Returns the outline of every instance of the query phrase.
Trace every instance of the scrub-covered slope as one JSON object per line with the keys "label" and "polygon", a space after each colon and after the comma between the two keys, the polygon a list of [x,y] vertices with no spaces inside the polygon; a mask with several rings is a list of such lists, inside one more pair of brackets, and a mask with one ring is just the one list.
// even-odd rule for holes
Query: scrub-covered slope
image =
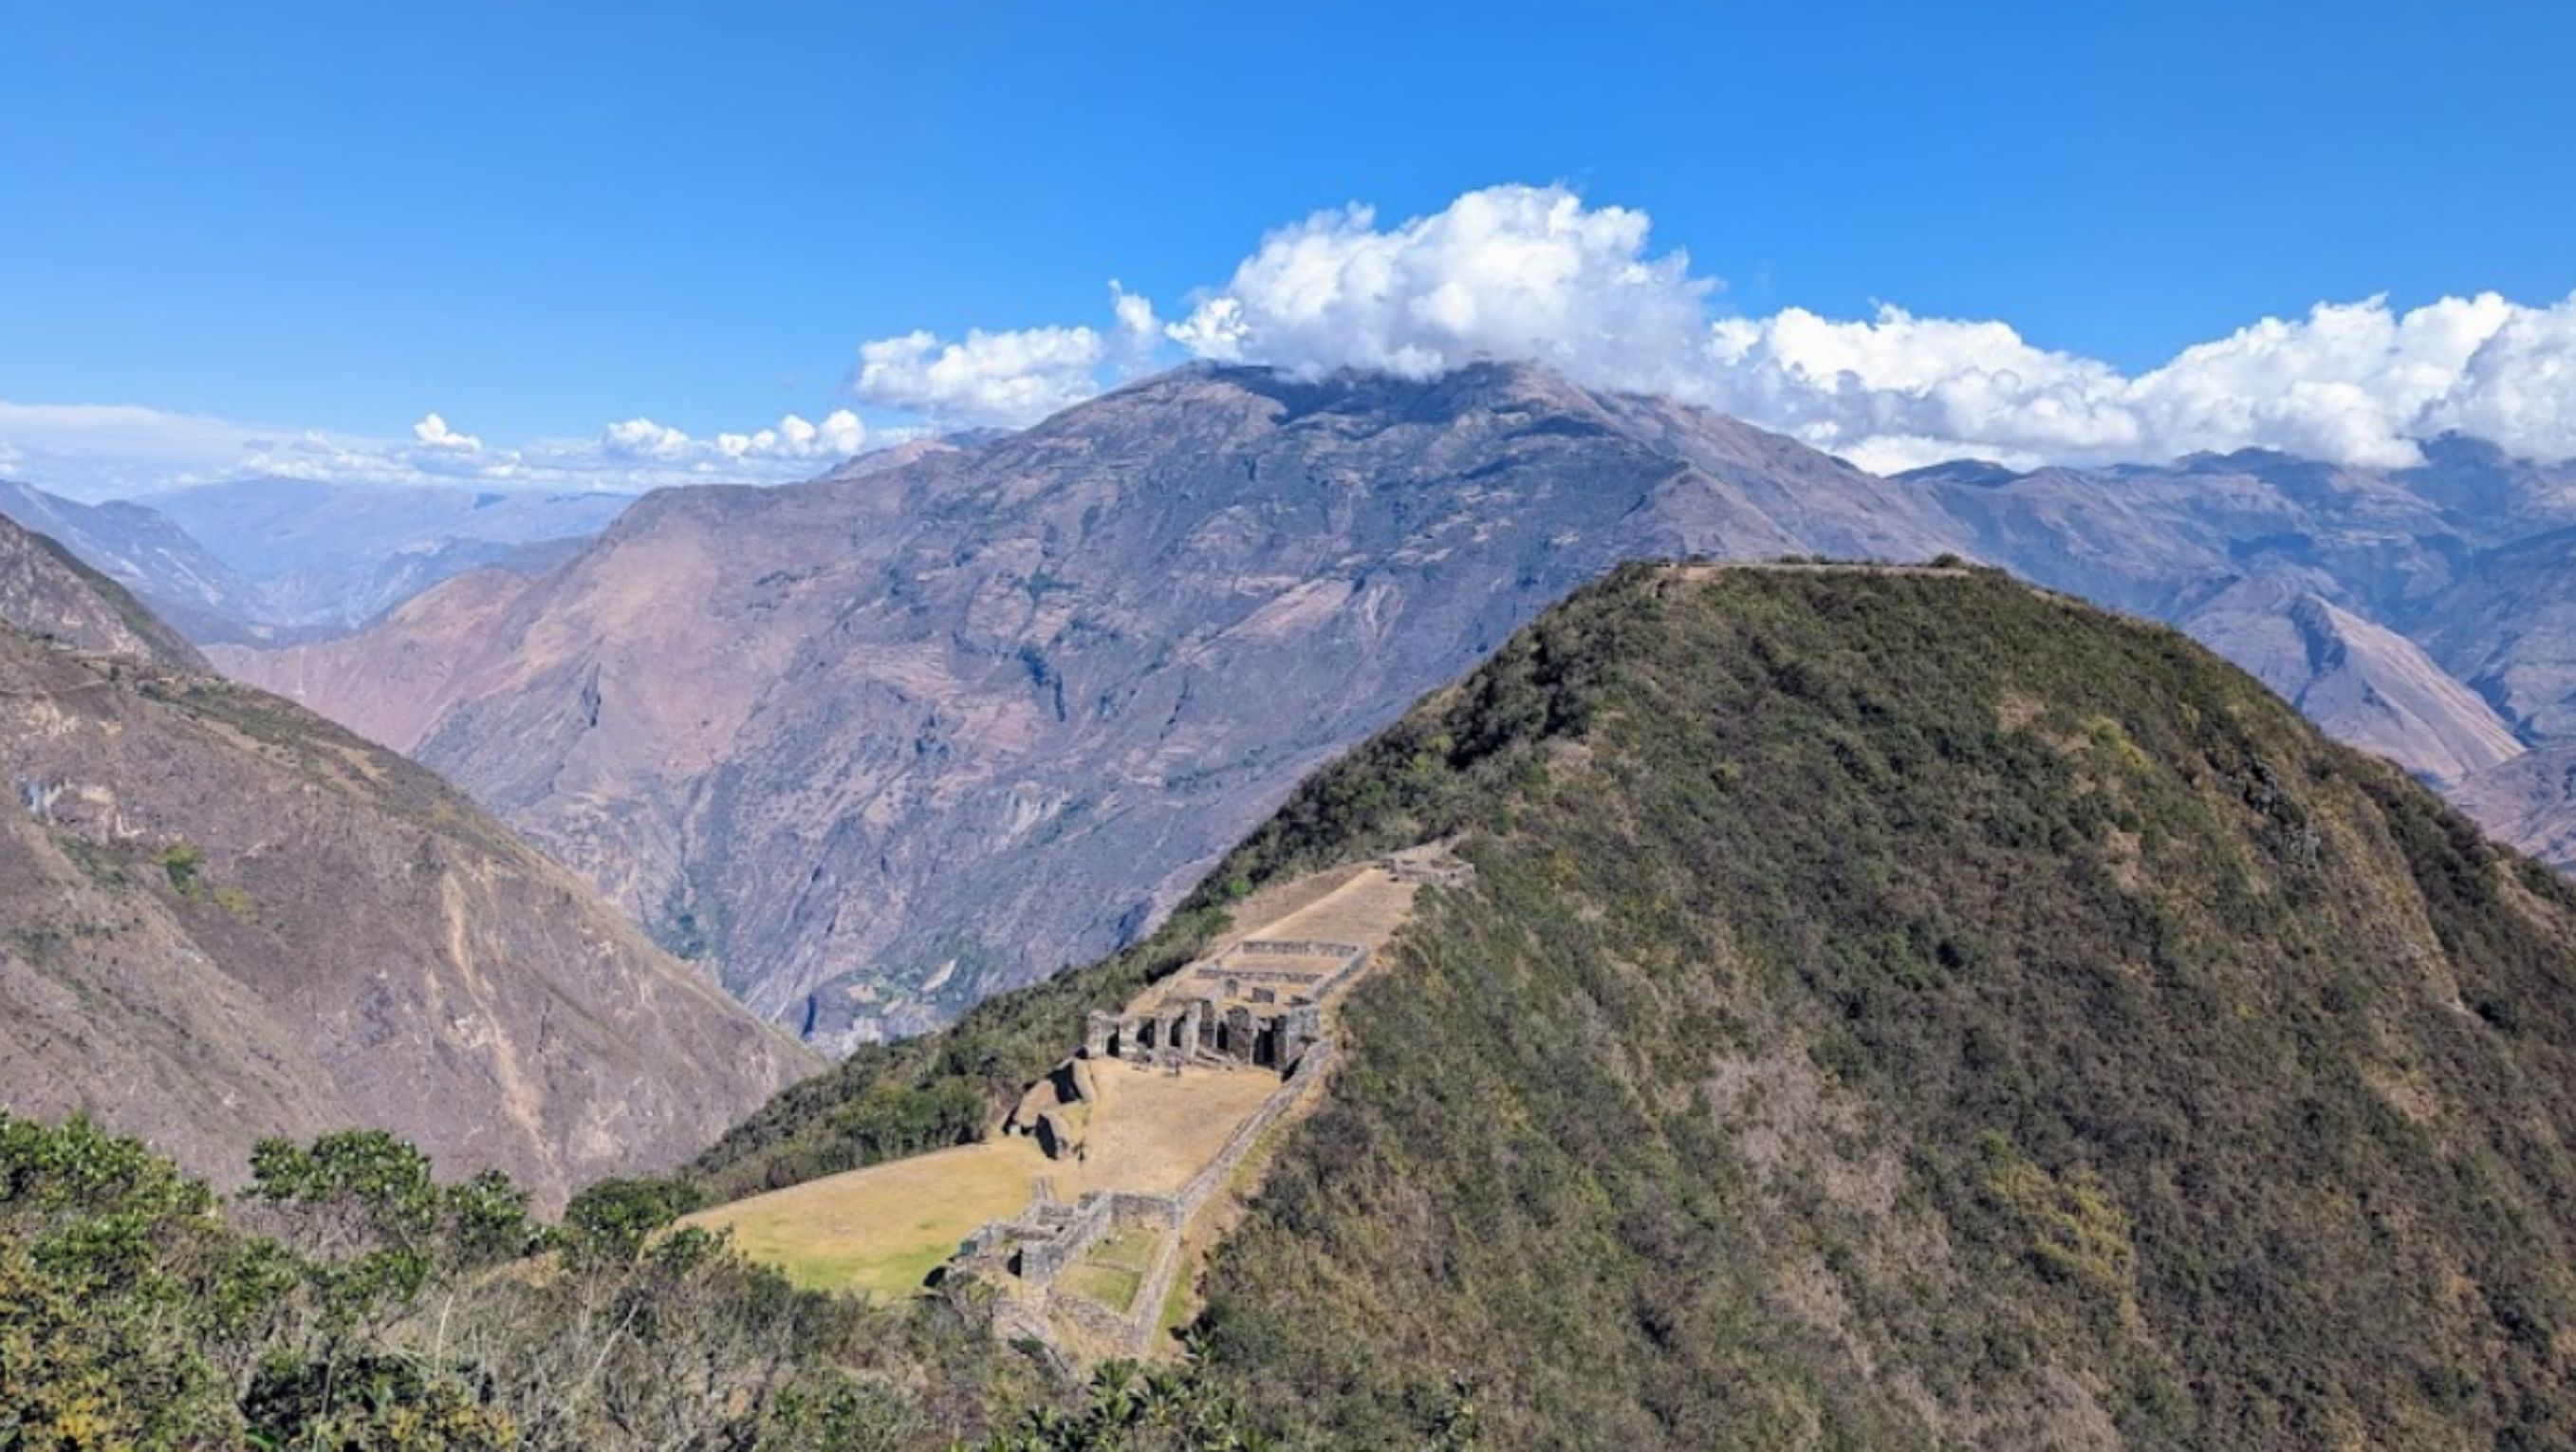
{"label": "scrub-covered slope", "polygon": [[2396,767],[2327,742],[2269,691],[2185,639],[1975,571],[1629,568],[1544,615],[1482,668],[1305,785],[1143,951],[984,1005],[948,1032],[860,1056],[787,1094],[699,1162],[703,1183],[733,1193],[973,1133],[1102,1006],[1186,953],[1234,894],[1410,842],[1454,837],[1477,881],[1426,894],[1381,972],[1353,996],[1326,1107],[1280,1143],[1259,1196],[1206,1277],[1198,1386],[1298,1445],[1422,1445],[1472,1427],[1492,1446],[2546,1446],[2576,1415],[2576,1160],[2576,895],[2556,876],[2487,842]]}
{"label": "scrub-covered slope", "polygon": [[1392,841],[1464,831],[1478,884],[1428,901],[1389,969],[1357,996],[1331,1106],[1282,1152],[1261,1205],[1219,1259],[1210,1286],[1213,1373],[1237,1384],[1275,1423],[1367,1442],[1417,1434],[1463,1405],[1505,1445],[2542,1446],[2576,1418],[2576,1160],[2576,895],[2547,871],[2490,845],[2394,768],[2328,743],[2259,685],[2180,638],[1980,575],[1634,569],[1552,611],[1487,667],[1312,783],[1228,868],[1252,879]]}

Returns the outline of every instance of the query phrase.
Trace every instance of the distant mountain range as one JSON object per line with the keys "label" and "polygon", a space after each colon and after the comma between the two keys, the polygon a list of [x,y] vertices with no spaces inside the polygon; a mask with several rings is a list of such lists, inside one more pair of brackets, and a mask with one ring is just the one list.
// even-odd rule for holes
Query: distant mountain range
{"label": "distant mountain range", "polygon": [[632,502],[626,495],[478,491],[459,487],[357,485],[265,478],[197,486],[96,505],[78,503],[21,483],[0,480],[0,515],[54,538],[204,645],[269,643],[346,633],[431,585],[481,567],[536,570],[558,561]]}
{"label": "distant mountain range", "polygon": [[11,797],[0,844],[0,1106],[44,1119],[82,1110],[120,1131],[142,1134],[194,1172],[236,1183],[256,1138],[385,1126],[429,1149],[448,1173],[503,1168],[549,1206],[598,1177],[674,1164],[810,1065],[807,1053],[651,943],[575,879],[424,769],[274,696],[211,676],[201,657],[125,591],[52,542],[0,519],[0,777]]}
{"label": "distant mountain range", "polygon": [[2153,467],[2022,472],[1959,464],[1888,479],[1706,410],[1580,389],[1536,367],[1495,364],[1424,382],[1197,366],[1132,385],[1015,435],[862,463],[802,486],[656,493],[553,569],[474,572],[413,598],[361,634],[277,650],[226,650],[221,663],[437,767],[588,878],[675,950],[711,959],[748,1002],[834,1047],[940,1023],[980,997],[1131,940],[1300,776],[1481,656],[1544,605],[1624,559],[1684,554],[1920,559],[1951,551],[2195,632],[2344,738],[2388,755],[2538,846],[2564,821],[2513,768],[2529,747],[2576,737],[2576,574],[2563,567],[2576,516],[2576,474],[2445,438],[2412,470],[2350,470],[2259,451]]}

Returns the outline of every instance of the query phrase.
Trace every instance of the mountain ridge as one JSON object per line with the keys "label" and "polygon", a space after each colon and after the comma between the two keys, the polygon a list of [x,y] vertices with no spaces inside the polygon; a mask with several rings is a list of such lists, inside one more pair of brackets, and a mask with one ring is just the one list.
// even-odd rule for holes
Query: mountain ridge
{"label": "mountain ridge", "polygon": [[292,694],[438,766],[593,882],[668,945],[710,959],[754,1005],[836,1047],[941,1022],[978,996],[1128,942],[1294,780],[1496,645],[1542,605],[1626,559],[1691,554],[1982,558],[2103,604],[2199,629],[2345,737],[2391,753],[2426,778],[2458,783],[2549,737],[2557,629],[2519,634],[2511,662],[2439,624],[2453,611],[2498,618],[2556,597],[2538,568],[2489,590],[2463,562],[2576,515],[2576,483],[2448,439],[2415,471],[2350,470],[2255,452],[2101,471],[1951,467],[1888,480],[1702,408],[1581,389],[1536,366],[1491,364],[1419,382],[1196,365],[1132,383],[1023,432],[772,489],[687,489],[650,495],[568,563],[531,580],[481,576],[425,596],[368,634],[288,653],[229,653],[225,668]]}
{"label": "mountain ridge", "polygon": [[[1222,861],[1163,929],[1121,957],[986,1001],[950,1029],[861,1051],[786,1093],[695,1163],[696,1183],[735,1196],[988,1133],[1083,1030],[1224,929],[1229,905],[1288,879],[1435,839],[1475,864],[1473,880],[1431,890],[1347,1006],[1322,1108],[1285,1129],[1189,1301],[1188,1404],[1234,1409],[1226,1426],[1300,1445],[2059,1447],[2545,1446],[2576,1400],[2576,887],[2491,842],[2389,763],[2326,740],[2266,687],[2176,632],[1979,570],[1630,564],[1548,610],[1481,665],[1306,781]],[[1122,1425],[1108,1384],[1086,1425]]]}

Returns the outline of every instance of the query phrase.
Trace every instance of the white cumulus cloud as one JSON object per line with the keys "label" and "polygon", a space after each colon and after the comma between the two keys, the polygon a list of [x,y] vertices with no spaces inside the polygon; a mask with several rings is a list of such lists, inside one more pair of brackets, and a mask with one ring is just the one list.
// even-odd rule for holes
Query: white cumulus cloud
{"label": "white cumulus cloud", "polygon": [[412,433],[417,444],[424,449],[443,453],[472,454],[481,452],[482,444],[478,437],[453,431],[438,412],[430,412],[412,426]]}
{"label": "white cumulus cloud", "polygon": [[1712,405],[1882,469],[1974,456],[2014,463],[2160,461],[2194,452],[2266,447],[2342,463],[2396,467],[2420,460],[2419,440],[2453,428],[2542,460],[2576,456],[2576,299],[2534,308],[2491,294],[2444,298],[2401,313],[2382,298],[2319,304],[2299,319],[2264,318],[2133,376],[2101,360],[2032,343],[2006,321],[1923,317],[1890,305],[1863,319],[1833,319],[1795,306],[1764,317],[1710,317],[1716,280],[1693,275],[1682,251],[1656,252],[1643,211],[1588,204],[1564,187],[1500,186],[1466,194],[1438,213],[1383,228],[1365,206],[1325,213],[1275,233],[1166,332],[1187,351],[1212,360],[1265,364],[1309,375],[1347,368],[1421,377],[1485,358],[1539,361],[1588,386],[1665,394]]}
{"label": "white cumulus cloud", "polygon": [[1651,254],[1645,213],[1618,207],[1589,208],[1565,188],[1508,186],[1467,193],[1439,213],[1381,230],[1365,205],[1319,214],[1269,235],[1228,281],[1169,329],[1171,338],[1204,358],[1265,363],[1308,374],[1350,367],[1419,378],[1481,359],[1530,359],[1602,386],[1669,391],[1676,364],[1699,347],[1712,282],[1692,277],[1685,253]]}
{"label": "white cumulus cloud", "polygon": [[1165,330],[1150,300],[1111,280],[1112,319],[1106,331],[1085,324],[992,331],[973,329],[956,341],[922,330],[863,343],[849,387],[862,403],[916,415],[940,426],[1024,426],[1091,397],[1154,364],[1165,349]]}
{"label": "white cumulus cloud", "polygon": [[497,446],[428,412],[400,439],[269,429],[142,408],[0,404],[0,469],[92,498],[257,472],[394,481],[440,478],[551,487],[641,488],[713,478],[771,482],[808,476],[830,461],[939,427],[1029,424],[1177,357],[1271,366],[1310,377],[1348,368],[1422,378],[1481,360],[1534,360],[1590,387],[1663,394],[1718,408],[1885,471],[1967,456],[2014,464],[2156,462],[2195,452],[2265,447],[2358,466],[2402,466],[2420,459],[2419,441],[2453,429],[2545,461],[2576,457],[2576,296],[2536,307],[2489,293],[2398,308],[2382,297],[2318,303],[2300,316],[2261,318],[2137,372],[2026,336],[2005,320],[1926,317],[1892,304],[1845,319],[1794,306],[1761,317],[1723,314],[1721,286],[1678,248],[1658,247],[1646,211],[1591,203],[1567,187],[1504,185],[1468,192],[1437,211],[1390,224],[1362,204],[1325,211],[1267,234],[1218,284],[1192,293],[1176,318],[1112,280],[1106,319],[939,336],[923,329],[864,343],[847,386],[855,402],[919,421],[871,427],[854,408],[703,436],[642,416],[611,424],[596,436]]}
{"label": "white cumulus cloud", "polygon": [[2468,357],[2457,384],[2427,405],[2420,423],[2427,429],[2459,431],[2496,442],[2514,452],[2542,459],[2576,458],[2576,294],[2548,309],[2512,308]]}
{"label": "white cumulus cloud", "polygon": [[1101,334],[1087,326],[1060,326],[991,332],[971,329],[961,341],[944,341],[926,330],[865,343],[852,388],[861,401],[916,413],[943,423],[1020,425],[1032,422],[1101,391],[1100,371],[1107,352]]}
{"label": "white cumulus cloud", "polygon": [[2131,377],[2100,361],[2034,347],[2005,324],[1917,318],[1890,307],[1870,321],[1834,322],[1794,308],[1768,318],[1718,321],[1709,372],[1681,378],[1676,390],[1881,468],[1973,455],[2012,463],[2160,461],[2195,452],[2261,447],[2357,466],[2400,467],[2420,461],[2419,440],[2454,428],[2489,439],[2513,452],[2552,460],[2576,454],[2576,439],[2562,425],[2576,305],[2534,310],[2490,294],[2443,299],[2400,313],[2381,298],[2316,306],[2302,319],[2265,318],[2223,338],[2191,346],[2160,367]]}

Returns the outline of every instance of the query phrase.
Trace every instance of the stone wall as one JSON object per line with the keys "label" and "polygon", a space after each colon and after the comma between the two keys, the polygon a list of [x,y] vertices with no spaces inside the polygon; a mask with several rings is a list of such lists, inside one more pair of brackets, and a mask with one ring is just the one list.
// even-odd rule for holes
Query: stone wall
{"label": "stone wall", "polygon": [[1182,1259],[1182,1235],[1173,1232],[1158,1241],[1156,1258],[1145,1274],[1122,1326],[1123,1344],[1128,1355],[1140,1359],[1150,1354],[1155,1333]]}
{"label": "stone wall", "polygon": [[1282,1086],[1267,1097],[1255,1113],[1236,1129],[1217,1156],[1177,1194],[1184,1219],[1195,1214],[1226,1181],[1262,1135],[1298,1100],[1329,1063],[1334,1042],[1327,1037],[1311,1044],[1283,1081]]}
{"label": "stone wall", "polygon": [[1145,1225],[1160,1230],[1177,1230],[1186,1222],[1187,1214],[1179,1200],[1172,1196],[1113,1190],[1109,1195],[1112,1202],[1114,1217],[1118,1222]]}
{"label": "stone wall", "polygon": [[[1063,1219],[1047,1233],[1032,1236],[1020,1246],[1018,1272],[1023,1279],[1038,1285],[1050,1285],[1065,1267],[1083,1258],[1110,1229],[1114,1212],[1113,1197],[1095,1192],[1084,1196],[1076,1205],[1062,1212]],[[1045,1206],[1032,1212],[1042,1220],[1052,1219]]]}
{"label": "stone wall", "polygon": [[[1137,1303],[1124,1315],[1087,1297],[1067,1292],[1051,1292],[1046,1303],[1049,1310],[1080,1326],[1083,1330],[1112,1344],[1124,1355],[1141,1356],[1144,1352],[1137,1333],[1136,1319],[1144,1297],[1140,1289]],[[1151,1319],[1146,1322],[1146,1335],[1150,1337]]]}
{"label": "stone wall", "polygon": [[1183,1228],[1226,1183],[1266,1132],[1311,1088],[1329,1062],[1332,1040],[1316,1040],[1277,1090],[1232,1134],[1219,1154],[1174,1197],[1119,1192],[1097,1197],[1111,1204],[1119,1220],[1150,1225],[1161,1231],[1154,1261],[1144,1274],[1128,1312],[1123,1316],[1088,1298],[1049,1287],[1046,1305],[1082,1328],[1120,1348],[1125,1356],[1148,1356],[1163,1310],[1183,1261]]}
{"label": "stone wall", "polygon": [[1294,956],[1329,958],[1345,958],[1357,955],[1364,951],[1348,943],[1314,940],[1250,939],[1235,945],[1234,951],[1245,955]]}

